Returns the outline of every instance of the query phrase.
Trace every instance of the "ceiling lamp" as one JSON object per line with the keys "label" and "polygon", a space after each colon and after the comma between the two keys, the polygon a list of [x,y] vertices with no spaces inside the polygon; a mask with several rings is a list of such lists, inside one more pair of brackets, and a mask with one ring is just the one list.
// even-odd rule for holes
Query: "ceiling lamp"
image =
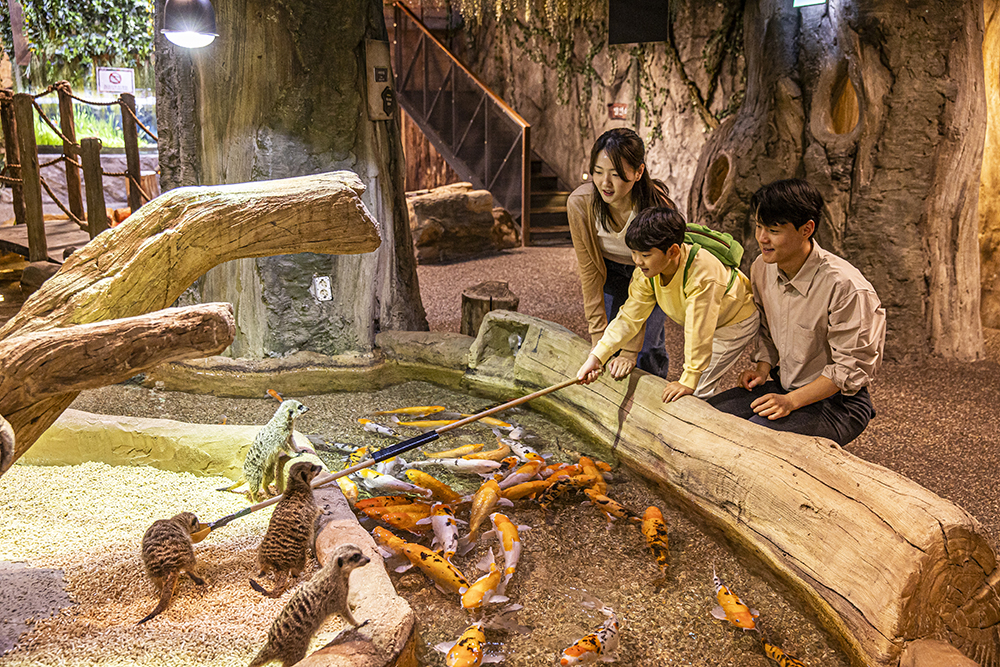
{"label": "ceiling lamp", "polygon": [[186,48],[199,48],[210,44],[218,34],[216,30],[215,12],[210,0],[166,0],[164,11],[164,25],[162,32],[170,42]]}

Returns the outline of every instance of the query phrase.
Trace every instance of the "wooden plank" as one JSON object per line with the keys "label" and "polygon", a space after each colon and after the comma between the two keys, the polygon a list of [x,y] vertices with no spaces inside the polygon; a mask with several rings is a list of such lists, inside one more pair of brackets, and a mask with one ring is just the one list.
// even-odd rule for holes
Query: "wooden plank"
{"label": "wooden plank", "polygon": [[121,107],[123,134],[129,182],[127,188],[129,206],[134,214],[143,204],[142,197],[135,185],[141,182],[141,172],[139,155],[137,127],[135,117],[136,108],[134,95],[127,93],[121,93]]}
{"label": "wooden plank", "polygon": [[[63,150],[68,159],[78,159],[79,155],[76,144],[75,121],[73,107],[72,91],[68,82],[62,82],[65,84],[58,88],[60,123],[61,130],[66,140],[63,141]],[[72,162],[67,160],[65,164],[67,193],[69,209],[78,219],[84,220],[84,210],[81,192],[81,184],[79,168]]]}
{"label": "wooden plank", "polygon": [[[5,96],[0,102],[0,122],[3,128],[3,136],[6,154],[6,163],[9,167],[8,172],[9,177],[21,178],[20,166],[20,153],[17,141],[16,123],[13,112],[12,98]],[[11,185],[14,218],[17,224],[21,225],[25,224],[25,216],[22,184],[16,183]],[[10,165],[19,165],[15,167]]]}
{"label": "wooden plank", "polygon": [[25,208],[25,220],[28,232],[29,260],[34,261],[44,261],[48,255],[45,236],[38,157],[33,123],[34,117],[33,97],[25,92],[14,95],[13,105],[20,157],[23,199]]}
{"label": "wooden plank", "polygon": [[[69,247],[81,248],[89,242],[90,236],[75,223],[67,219],[63,218],[54,220],[45,220],[44,225],[47,249],[47,258],[58,263],[63,263],[63,251]],[[16,253],[27,258],[30,254],[27,228],[24,224],[0,228],[0,250]]]}
{"label": "wooden plank", "polygon": [[103,180],[103,173],[100,154],[102,143],[100,139],[95,137],[86,137],[81,140],[81,160],[84,173],[87,208],[87,216],[90,238],[96,237],[100,233],[109,227],[106,208]]}

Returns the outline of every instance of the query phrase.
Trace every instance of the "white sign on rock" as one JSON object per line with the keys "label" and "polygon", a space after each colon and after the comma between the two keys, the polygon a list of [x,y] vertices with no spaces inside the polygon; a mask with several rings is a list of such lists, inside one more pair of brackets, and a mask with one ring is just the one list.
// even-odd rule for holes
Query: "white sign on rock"
{"label": "white sign on rock", "polygon": [[134,70],[130,68],[119,68],[97,67],[97,89],[99,93],[134,93]]}

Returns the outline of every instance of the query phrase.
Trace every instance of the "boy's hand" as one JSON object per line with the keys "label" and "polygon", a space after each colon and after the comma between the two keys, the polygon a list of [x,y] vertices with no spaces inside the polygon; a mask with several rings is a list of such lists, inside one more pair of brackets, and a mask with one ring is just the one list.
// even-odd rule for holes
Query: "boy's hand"
{"label": "boy's hand", "polygon": [[664,390],[662,398],[663,402],[672,402],[684,396],[693,394],[694,390],[676,381],[669,383]]}
{"label": "boy's hand", "polygon": [[740,385],[745,389],[750,390],[765,383],[772,367],[766,362],[758,362],[756,369],[746,370],[741,373],[739,380]]}
{"label": "boy's hand", "polygon": [[603,367],[600,361],[595,355],[590,354],[586,362],[580,367],[577,374],[577,378],[581,380],[583,384],[590,384],[600,377]]}
{"label": "boy's hand", "polygon": [[608,370],[611,376],[616,380],[620,380],[628,375],[635,367],[635,362],[629,359],[625,359],[621,355],[611,360],[608,365]]}

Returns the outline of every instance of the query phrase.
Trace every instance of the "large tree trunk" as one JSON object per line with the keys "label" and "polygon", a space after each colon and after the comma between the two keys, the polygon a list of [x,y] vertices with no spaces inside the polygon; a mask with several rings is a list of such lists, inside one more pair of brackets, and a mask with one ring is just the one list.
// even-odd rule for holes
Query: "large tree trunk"
{"label": "large tree trunk", "polygon": [[[377,329],[427,329],[417,283],[416,268],[403,192],[403,171],[398,116],[390,121],[369,121],[365,93],[365,39],[386,39],[381,1],[355,0],[349,2],[296,0],[276,4],[262,0],[215,0],[219,39],[209,46],[190,53],[172,46],[157,33],[157,70],[166,113],[158,114],[165,164],[163,189],[192,184],[197,177],[205,184],[234,183],[345,169],[356,171],[367,187],[362,200],[380,223],[383,243],[378,252],[362,258],[309,254],[232,262],[208,273],[193,298],[206,301],[229,300],[236,308],[238,332],[231,353],[252,359],[297,350],[311,350],[328,354],[371,349]],[[320,302],[305,298],[313,276],[332,276],[333,300]],[[164,2],[157,0],[158,16]]]}
{"label": "large tree trunk", "polygon": [[749,197],[758,187],[778,178],[805,177],[821,190],[828,205],[817,234],[820,244],[852,262],[872,281],[888,311],[889,353],[896,357],[918,357],[930,352],[967,361],[982,355],[977,197],[985,124],[982,45],[983,29],[982,0],[958,3],[890,0],[797,8],[776,0],[748,1],[744,29],[748,76],[745,101],[738,113],[715,132],[703,151],[690,196],[690,214],[734,233],[748,248],[747,263],[757,255],[748,208]]}
{"label": "large tree trunk", "polygon": [[984,152],[981,186],[979,191],[980,229],[982,322],[984,326],[1000,329],[1000,0],[984,0],[985,34],[983,45],[988,124]]}

